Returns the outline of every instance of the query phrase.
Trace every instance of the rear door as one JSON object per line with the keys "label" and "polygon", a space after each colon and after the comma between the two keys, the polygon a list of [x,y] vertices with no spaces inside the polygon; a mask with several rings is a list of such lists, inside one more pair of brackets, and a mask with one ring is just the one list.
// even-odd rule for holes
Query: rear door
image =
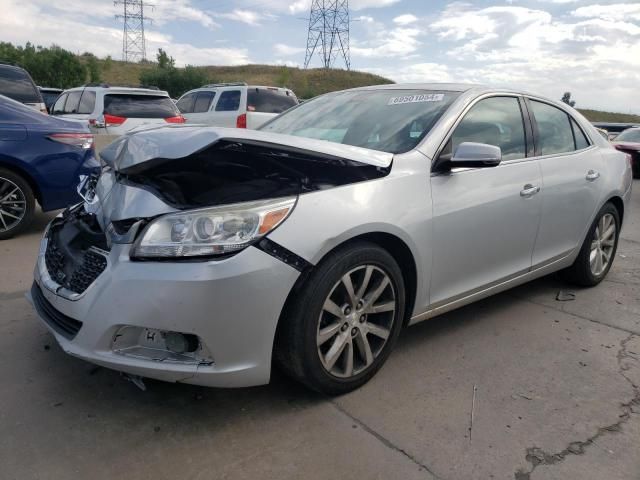
{"label": "rear door", "polygon": [[533,256],[533,266],[555,261],[566,256],[581,244],[598,206],[602,184],[600,173],[604,171],[601,155],[577,123],[567,112],[551,104],[535,99],[527,100],[536,134],[536,154],[542,170],[544,199],[540,226]]}
{"label": "rear door", "polygon": [[257,128],[267,121],[294,106],[298,104],[297,99],[290,90],[273,87],[248,87],[247,92],[247,128],[253,129]]}
{"label": "rear door", "polygon": [[[247,104],[243,102],[243,92],[240,88],[228,87],[223,89],[218,89],[218,97],[209,120],[208,123],[215,126],[228,127],[232,128],[238,126],[238,117],[245,113],[245,109],[240,106]],[[245,102],[246,100],[246,92],[245,94]]]}
{"label": "rear door", "polygon": [[430,302],[433,308],[437,308],[528,272],[531,267],[531,259],[540,218],[542,199],[538,192],[541,182],[541,172],[538,163],[533,158],[530,124],[522,112],[524,103],[517,96],[497,96],[482,99],[473,105],[456,127],[439,157],[440,161],[448,159],[461,142],[476,142],[499,146],[502,151],[502,162],[498,167],[472,169],[466,168],[438,171],[437,162],[431,177],[433,212],[433,257]]}
{"label": "rear door", "polygon": [[137,127],[150,124],[166,124],[180,115],[177,107],[167,95],[160,95],[141,93],[105,93],[104,98],[104,108],[103,112],[106,129],[105,133],[112,135],[121,135]]}

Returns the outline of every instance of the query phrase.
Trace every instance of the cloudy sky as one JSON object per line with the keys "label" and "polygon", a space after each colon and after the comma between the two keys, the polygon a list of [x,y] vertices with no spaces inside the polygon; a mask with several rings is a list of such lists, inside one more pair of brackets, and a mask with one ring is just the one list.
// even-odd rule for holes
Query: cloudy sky
{"label": "cloudy sky", "polygon": [[[566,0],[503,0],[464,2],[413,0],[351,0],[351,48],[352,68],[380,74],[398,82],[443,81],[470,82],[523,87],[558,99],[564,91],[571,91],[579,106],[640,114],[640,1]],[[158,47],[164,48],[182,65],[267,63],[297,66],[303,64],[310,0],[152,0],[154,7],[148,14],[154,21],[147,26],[148,53],[151,58]],[[90,51],[99,56],[121,57],[122,30],[114,16],[121,11],[109,0],[0,0],[0,40],[21,44],[27,41],[47,46],[54,43],[76,52]]]}

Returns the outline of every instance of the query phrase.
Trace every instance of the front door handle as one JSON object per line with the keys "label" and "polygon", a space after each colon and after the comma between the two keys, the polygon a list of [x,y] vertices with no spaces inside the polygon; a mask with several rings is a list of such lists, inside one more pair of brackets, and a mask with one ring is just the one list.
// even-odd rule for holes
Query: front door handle
{"label": "front door handle", "polygon": [[526,184],[520,192],[521,197],[530,197],[536,194],[540,191],[540,187],[530,184]]}
{"label": "front door handle", "polygon": [[586,175],[586,180],[590,181],[594,181],[598,179],[600,177],[600,173],[594,170],[589,170]]}

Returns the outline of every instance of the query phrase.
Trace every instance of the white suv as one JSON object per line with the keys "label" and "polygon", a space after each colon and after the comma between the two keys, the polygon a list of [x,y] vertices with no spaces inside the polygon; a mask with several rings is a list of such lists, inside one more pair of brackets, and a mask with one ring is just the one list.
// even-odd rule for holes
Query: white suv
{"label": "white suv", "polygon": [[299,103],[294,93],[290,89],[264,86],[250,86],[245,83],[223,83],[207,85],[190,91],[181,96],[176,104],[188,123],[196,123],[217,126],[255,129],[267,121]]}
{"label": "white suv", "polygon": [[166,91],[146,88],[112,87],[106,84],[101,84],[72,88],[63,92],[52,107],[51,114],[70,119],[86,120],[94,134],[121,135],[141,125],[151,124],[184,123],[184,119]]}

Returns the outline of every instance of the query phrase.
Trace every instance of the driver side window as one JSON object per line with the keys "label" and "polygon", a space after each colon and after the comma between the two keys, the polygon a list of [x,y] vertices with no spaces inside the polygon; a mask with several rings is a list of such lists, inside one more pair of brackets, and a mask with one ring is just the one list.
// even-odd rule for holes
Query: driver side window
{"label": "driver side window", "polygon": [[523,118],[518,99],[514,97],[492,97],[480,101],[471,108],[456,128],[440,156],[445,160],[450,159],[461,142],[472,142],[488,144],[500,147],[503,160],[512,160],[526,157],[526,139]]}

